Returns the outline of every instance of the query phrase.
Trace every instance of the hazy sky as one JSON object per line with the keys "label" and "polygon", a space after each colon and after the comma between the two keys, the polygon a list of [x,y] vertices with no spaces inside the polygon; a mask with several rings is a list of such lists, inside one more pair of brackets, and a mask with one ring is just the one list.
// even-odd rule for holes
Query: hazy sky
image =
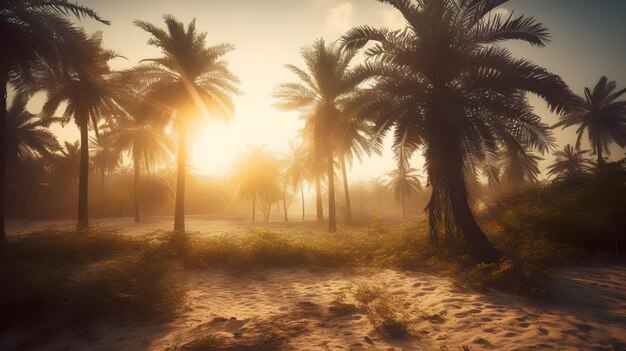
{"label": "hazy sky", "polygon": [[[352,26],[363,24],[377,26],[400,27],[403,22],[399,14],[389,6],[380,4],[374,0],[192,0],[83,0],[79,2],[93,8],[103,17],[111,21],[111,27],[86,20],[82,21],[89,32],[102,29],[106,46],[128,58],[113,61],[114,68],[123,68],[136,64],[141,59],[159,56],[158,50],[146,45],[149,35],[131,24],[134,19],[148,21],[162,27],[162,14],[171,14],[186,23],[196,17],[198,29],[208,32],[208,44],[227,42],[235,44],[236,50],[226,56],[232,71],[241,79],[244,95],[236,98],[237,112],[231,124],[211,121],[193,149],[192,164],[201,173],[219,175],[229,172],[229,161],[249,145],[266,145],[268,149],[279,153],[286,150],[289,140],[296,139],[303,122],[299,120],[297,113],[283,112],[273,108],[272,92],[278,83],[296,80],[294,76],[284,68],[284,64],[292,63],[301,66],[300,49],[320,37],[333,42]],[[602,75],[606,75],[621,87],[626,86],[626,0],[512,0],[498,11],[534,16],[548,27],[552,35],[552,43],[546,48],[539,49],[517,44],[509,45],[516,55],[526,57],[562,76],[577,94],[581,94],[584,87],[594,85]],[[355,165],[351,175],[352,180],[364,180],[381,175],[395,166],[388,146],[383,156],[366,160],[364,165]],[[78,135],[73,124],[62,129],[59,125],[53,128],[62,140],[76,140]],[[551,124],[557,121],[556,117],[549,114],[540,100],[532,99],[539,113]],[[572,143],[575,139],[573,130],[557,133],[559,144]],[[622,157],[621,151],[611,156]]]}

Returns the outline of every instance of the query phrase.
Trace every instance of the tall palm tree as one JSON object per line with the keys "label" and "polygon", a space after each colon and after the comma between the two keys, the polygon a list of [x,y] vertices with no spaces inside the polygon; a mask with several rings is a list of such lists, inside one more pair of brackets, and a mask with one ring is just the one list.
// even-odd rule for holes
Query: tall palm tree
{"label": "tall palm tree", "polygon": [[[75,35],[75,27],[62,15],[73,15],[77,17],[88,17],[107,24],[109,23],[102,19],[92,10],[86,7],[75,4],[67,0],[2,0],[0,4],[0,46],[2,50],[0,57],[0,140],[6,140],[6,124],[7,90],[10,85],[19,90],[24,90],[24,84],[30,80],[33,65],[42,60],[53,62],[63,55],[62,43],[70,37]],[[5,238],[4,213],[4,201],[6,166],[4,145],[0,142],[0,239]]]}
{"label": "tall palm tree", "polygon": [[359,87],[368,77],[362,74],[360,70],[348,67],[358,51],[350,49],[342,49],[335,45],[329,45],[322,39],[318,39],[313,45],[302,49],[302,57],[305,61],[306,71],[293,65],[287,65],[287,68],[297,75],[301,82],[288,83],[280,85],[275,95],[280,100],[277,106],[283,109],[297,109],[306,111],[308,128],[312,131],[315,164],[319,166],[322,160],[326,160],[328,188],[329,231],[334,232],[336,228],[336,220],[334,178],[334,158],[336,151],[332,144],[335,127],[342,116],[341,107],[343,101],[355,93]]}
{"label": "tall palm tree", "polygon": [[107,62],[120,56],[114,52],[102,48],[102,36],[99,31],[88,37],[84,32],[80,31],[74,38],[65,45],[68,57],[68,67],[63,69],[46,64],[41,64],[34,69],[35,82],[31,85],[34,91],[42,91],[47,94],[46,101],[42,108],[42,114],[50,118],[61,105],[65,103],[63,118],[64,122],[72,120],[76,123],[80,131],[81,157],[79,183],[77,227],[83,229],[88,227],[88,189],[89,167],[89,127],[92,126],[98,136],[98,122],[100,118],[109,116],[122,110],[117,101],[122,93],[114,83],[112,72]]}
{"label": "tall palm tree", "polygon": [[597,157],[597,163],[599,167],[604,164],[604,154],[609,155],[609,145],[614,142],[623,148],[626,147],[626,100],[617,100],[626,93],[626,88],[615,92],[617,85],[615,81],[608,81],[607,77],[603,76],[597,83],[592,91],[588,88],[584,89],[585,99],[579,98],[580,108],[562,118],[560,122],[555,125],[555,127],[561,126],[565,128],[575,125],[578,126],[577,132],[578,136],[575,148],[580,150],[581,139],[586,130],[593,152]]}
{"label": "tall palm tree", "polygon": [[352,216],[351,204],[347,174],[347,168],[352,165],[354,158],[361,162],[364,155],[370,156],[372,153],[381,154],[382,148],[382,139],[376,138],[369,123],[362,119],[346,114],[338,123],[334,137],[333,143],[337,151],[339,164],[341,168],[344,193],[346,205],[346,220],[351,222]]}
{"label": "tall palm tree", "polygon": [[116,150],[129,154],[133,164],[134,180],[134,218],[136,223],[141,222],[140,200],[141,170],[150,173],[154,166],[165,161],[170,158],[174,145],[173,141],[162,126],[151,124],[144,121],[131,114],[129,117],[119,119],[114,128],[115,137],[114,142]]}
{"label": "tall palm tree", "polygon": [[260,202],[266,221],[268,220],[271,204],[280,198],[280,168],[279,161],[262,147],[250,148],[247,152],[240,155],[235,166],[235,173],[233,177],[234,182],[238,188],[238,197],[241,199],[248,199],[252,200],[252,222],[256,221],[256,214],[257,200]]}
{"label": "tall palm tree", "polygon": [[106,175],[110,176],[120,165],[120,154],[113,144],[115,134],[110,131],[109,132],[101,134],[91,138],[91,144],[90,146],[92,151],[91,160],[95,171],[100,174],[102,188],[104,189],[106,185]]}
{"label": "tall palm tree", "polygon": [[151,106],[171,117],[178,135],[178,162],[174,226],[175,231],[184,231],[185,177],[187,161],[188,136],[196,124],[209,117],[231,119],[234,109],[233,96],[239,94],[238,80],[229,70],[226,63],[221,57],[234,49],[231,44],[221,44],[214,46],[206,46],[206,33],[197,32],[195,19],[186,27],[172,16],[165,14],[164,19],[167,29],[163,30],[147,22],[136,20],[134,24],[152,35],[147,44],[160,48],[163,57],[142,60],[147,62],[125,72],[129,77],[144,85],[144,93]]}
{"label": "tall palm tree", "polygon": [[502,157],[501,166],[502,171],[500,177],[500,181],[513,186],[519,186],[525,183],[534,183],[538,182],[538,175],[541,173],[538,164],[543,158],[530,152],[528,152],[526,147],[521,147],[517,146],[508,147],[502,150],[503,155],[500,156]]}
{"label": "tall palm tree", "polygon": [[403,146],[409,154],[419,147],[423,147],[429,184],[433,191],[427,208],[433,242],[437,241],[439,228],[449,222],[459,229],[476,258],[484,262],[498,261],[500,255],[475,220],[468,199],[466,167],[497,153],[498,146],[504,140],[511,139],[544,153],[551,145],[550,130],[532,111],[524,97],[525,92],[532,92],[546,100],[553,111],[561,113],[574,104],[574,96],[562,79],[525,59],[515,59],[509,50],[497,44],[506,40],[522,40],[536,46],[544,46],[548,41],[547,29],[532,18],[521,16],[504,17],[492,11],[507,0],[423,0],[416,2],[401,0],[378,0],[396,8],[403,16],[407,26],[406,30],[394,31],[363,26],[349,30],[342,39],[343,46],[353,49],[361,48],[371,41],[375,44],[365,52],[367,61],[364,67],[378,82],[365,96],[361,114],[368,116],[378,124],[379,129],[383,134],[395,127],[394,144]]}
{"label": "tall palm tree", "polygon": [[556,179],[561,179],[574,177],[578,177],[590,171],[595,166],[594,162],[584,157],[590,150],[578,150],[567,143],[563,150],[559,150],[554,153],[555,159],[554,163],[549,166],[547,176],[555,176]]}
{"label": "tall palm tree", "polygon": [[286,181],[295,193],[299,190],[301,195],[302,219],[304,222],[305,216],[304,185],[309,173],[307,167],[307,152],[306,147],[302,144],[296,144],[290,141],[289,146],[289,150],[284,161],[284,173]]}
{"label": "tall palm tree", "polygon": [[404,163],[400,163],[396,169],[387,173],[389,179],[387,185],[393,190],[396,200],[402,204],[403,217],[406,219],[405,200],[412,200],[422,188],[416,168],[407,167]]}

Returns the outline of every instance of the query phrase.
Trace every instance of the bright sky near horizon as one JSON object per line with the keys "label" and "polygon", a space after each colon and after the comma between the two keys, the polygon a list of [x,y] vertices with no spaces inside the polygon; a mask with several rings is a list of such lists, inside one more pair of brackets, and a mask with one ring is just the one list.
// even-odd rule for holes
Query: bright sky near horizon
{"label": "bright sky near horizon", "polygon": [[[210,120],[193,149],[190,164],[200,173],[218,176],[228,174],[232,160],[248,146],[261,145],[278,154],[286,151],[289,141],[297,139],[303,123],[296,112],[283,112],[273,107],[272,92],[279,83],[292,81],[296,78],[283,67],[289,63],[303,66],[299,50],[319,37],[333,42],[352,26],[364,24],[399,28],[404,24],[400,14],[391,7],[372,0],[270,0],[264,1],[242,0],[79,0],[81,4],[87,5],[112,23],[109,27],[87,19],[82,22],[89,32],[103,30],[105,46],[118,52],[128,59],[116,59],[112,64],[116,70],[137,64],[142,59],[160,56],[158,49],[146,45],[149,35],[131,23],[137,18],[163,27],[162,14],[171,14],[186,23],[196,17],[199,30],[208,32],[207,40],[210,45],[225,42],[233,43],[237,49],[226,56],[232,70],[241,80],[242,96],[236,98],[236,115],[230,124]],[[626,0],[512,0],[497,11],[533,16],[546,25],[552,35],[552,42],[547,48],[533,48],[527,45],[513,44],[509,46],[516,55],[526,57],[560,75],[580,95],[585,86],[593,86],[603,74],[617,81],[620,88],[626,86]],[[395,168],[393,158],[388,145],[382,157],[374,157],[354,166],[350,181],[365,181]],[[52,127],[60,139],[71,141],[79,138],[73,123],[64,127]],[[538,99],[532,99],[538,113],[551,125],[557,121]],[[574,143],[574,128],[556,132],[558,144]],[[613,158],[621,158],[624,154],[620,151],[612,154]],[[416,168],[422,168],[421,161],[416,160]]]}

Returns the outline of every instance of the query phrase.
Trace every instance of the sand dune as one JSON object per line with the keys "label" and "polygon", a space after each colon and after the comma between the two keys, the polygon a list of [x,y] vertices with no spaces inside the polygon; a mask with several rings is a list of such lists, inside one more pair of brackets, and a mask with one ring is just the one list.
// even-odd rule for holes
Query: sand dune
{"label": "sand dune", "polygon": [[[172,350],[193,346],[194,340],[220,340],[221,349],[232,350],[458,350],[463,344],[475,350],[626,350],[626,266],[609,267],[576,267],[559,272],[552,288],[553,300],[539,302],[498,292],[482,293],[463,290],[451,279],[424,273],[411,273],[388,270],[322,270],[278,269],[233,273],[217,270],[199,270],[185,273],[189,291],[185,310],[173,322],[153,325],[104,325],[79,331],[69,331],[44,346],[40,350]],[[328,310],[334,294],[347,285],[358,281],[370,284],[380,284],[391,294],[407,301],[406,311],[422,311],[412,316],[411,326],[416,336],[399,339],[390,338],[374,328],[364,312],[338,316]],[[5,340],[4,349],[10,349],[10,341]]]}

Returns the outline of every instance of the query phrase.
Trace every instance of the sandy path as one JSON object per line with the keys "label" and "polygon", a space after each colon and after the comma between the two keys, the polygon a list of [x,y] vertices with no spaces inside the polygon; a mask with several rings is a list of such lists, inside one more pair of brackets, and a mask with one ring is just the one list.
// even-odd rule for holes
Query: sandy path
{"label": "sandy path", "polygon": [[[171,350],[197,339],[211,335],[224,338],[232,350],[454,350],[464,344],[474,350],[626,350],[626,267],[577,267],[568,269],[559,274],[553,286],[556,300],[534,303],[524,298],[494,292],[482,294],[461,289],[451,279],[423,273],[398,272],[389,270],[352,272],[348,271],[277,269],[235,274],[214,270],[187,272],[189,291],[186,310],[173,322],[159,325],[108,325],[81,331],[80,335],[71,330],[45,346],[41,350]],[[408,301],[407,311],[419,309],[429,317],[415,316],[413,326],[419,336],[398,340],[387,337],[373,328],[365,314],[355,314],[338,317],[330,312],[328,308],[334,294],[347,284],[356,281],[382,284],[391,293]],[[0,349],[11,349],[5,337],[4,348],[0,340]],[[279,343],[258,342],[269,338]]]}

